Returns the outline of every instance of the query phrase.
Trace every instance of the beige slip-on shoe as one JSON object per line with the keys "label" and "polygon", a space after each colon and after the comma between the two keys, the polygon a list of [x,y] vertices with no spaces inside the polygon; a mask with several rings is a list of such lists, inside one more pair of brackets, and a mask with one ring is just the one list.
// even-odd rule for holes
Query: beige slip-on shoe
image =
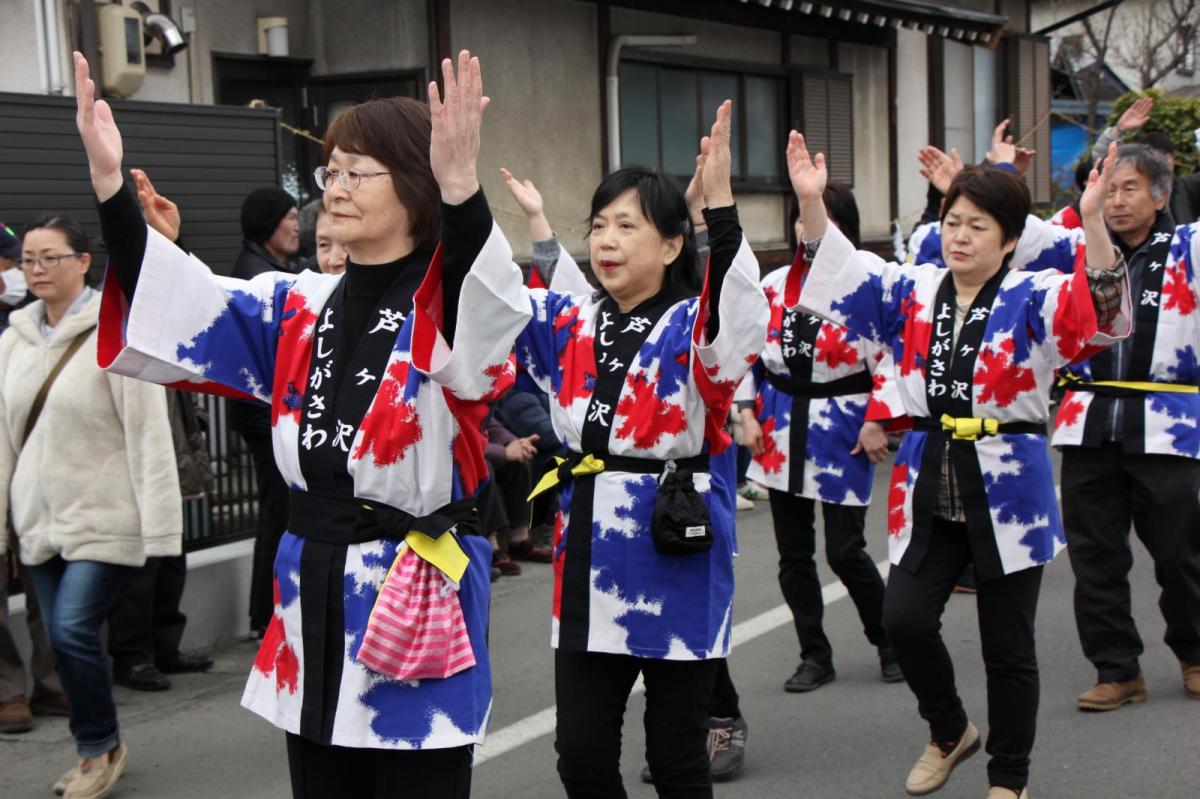
{"label": "beige slip-on shoe", "polygon": [[936,744],[929,743],[908,776],[905,787],[908,794],[916,796],[931,793],[942,787],[957,764],[974,754],[980,746],[978,729],[969,721],[966,729],[955,748],[948,754],[944,754]]}
{"label": "beige slip-on shoe", "polygon": [[1186,695],[1191,699],[1200,700],[1200,663],[1196,664],[1191,664],[1181,663],[1184,687]]}
{"label": "beige slip-on shoe", "polygon": [[127,750],[124,745],[120,745],[109,754],[107,763],[102,765],[94,760],[86,771],[81,767],[74,779],[69,782],[63,795],[65,799],[101,799],[108,796],[125,770],[127,761]]}
{"label": "beige slip-on shoe", "polygon": [[1027,788],[1022,790],[1019,795],[1011,789],[1003,787],[991,786],[987,792],[986,799],[1023,799],[1029,799],[1029,794]]}
{"label": "beige slip-on shoe", "polygon": [[55,794],[62,796],[71,782],[75,780],[79,773],[79,765],[77,765],[61,775],[53,785],[53,789]]}
{"label": "beige slip-on shoe", "polygon": [[1077,700],[1078,709],[1087,712],[1101,712],[1115,710],[1126,704],[1141,703],[1147,701],[1147,693],[1143,675],[1139,673],[1134,679],[1122,682],[1101,682],[1079,696]]}

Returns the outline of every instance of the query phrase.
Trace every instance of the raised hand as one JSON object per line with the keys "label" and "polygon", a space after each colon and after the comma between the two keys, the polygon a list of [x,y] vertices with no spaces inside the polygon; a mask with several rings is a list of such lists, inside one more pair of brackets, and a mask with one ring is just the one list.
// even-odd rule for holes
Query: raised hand
{"label": "raised hand", "polygon": [[704,207],[703,184],[704,154],[698,154],[696,158],[696,169],[685,191],[685,199],[687,203],[690,218],[694,229],[704,227],[705,223],[702,212]]}
{"label": "raised hand", "polygon": [[430,152],[431,168],[440,188],[443,201],[453,205],[460,204],[480,190],[476,168],[480,144],[480,134],[483,112],[490,100],[482,94],[482,84],[479,60],[464,50],[459,53],[457,73],[450,59],[443,59],[442,66],[444,89],[440,92],[436,81],[429,83],[429,101],[432,126]]}
{"label": "raised hand", "polygon": [[701,184],[704,203],[709,208],[727,207],[734,204],[731,182],[732,157],[731,152],[731,134],[732,100],[726,100],[719,106],[709,135],[701,140],[701,158],[703,165],[701,171]]}
{"label": "raised hand", "polygon": [[121,167],[123,156],[123,144],[110,107],[105,100],[95,100],[95,83],[89,76],[89,65],[81,53],[74,51],[75,81],[77,108],[76,123],[88,157],[90,175],[97,198],[102,202],[114,196],[122,185]]}
{"label": "raised hand", "polygon": [[501,166],[500,171],[507,188],[520,208],[525,212],[528,217],[532,218],[543,213],[544,205],[542,197],[532,181],[528,179],[521,181],[515,178],[511,172]]}
{"label": "raised hand", "polygon": [[794,192],[801,203],[810,202],[821,202],[821,197],[827,183],[828,177],[824,155],[820,152],[814,157],[810,155],[803,135],[794,130],[790,132],[786,153],[786,158],[789,175]]}
{"label": "raised hand", "polygon": [[1023,175],[1031,165],[1036,154],[1036,150],[1022,147],[1016,147],[1016,153],[1013,163],[1018,175]]}
{"label": "raised hand", "polygon": [[148,224],[170,241],[177,241],[181,225],[181,217],[178,207],[174,202],[159,194],[145,172],[139,169],[131,169],[130,172],[134,179],[137,196]]}
{"label": "raised hand", "polygon": [[1080,200],[1080,213],[1083,218],[1098,218],[1102,221],[1104,201],[1107,195],[1113,173],[1119,145],[1115,142],[1111,142],[1108,151],[1102,162],[1098,159],[1090,173],[1084,190]]}
{"label": "raised hand", "polygon": [[955,148],[948,154],[933,146],[927,146],[918,151],[918,159],[921,164],[919,171],[938,191],[945,194],[953,180],[963,168],[963,163]]}
{"label": "raised hand", "polygon": [[1147,96],[1138,99],[1122,114],[1117,123],[1118,131],[1125,133],[1140,129],[1148,122],[1154,103],[1153,97]]}
{"label": "raised hand", "polygon": [[1080,209],[1085,235],[1087,265],[1095,268],[1104,269],[1113,267],[1116,261],[1103,217],[1104,202],[1111,187],[1118,150],[1118,142],[1112,141],[1102,164],[1098,159],[1096,165],[1090,172],[1086,186],[1080,200]]}
{"label": "raised hand", "polygon": [[1000,122],[994,130],[990,145],[985,157],[993,164],[1004,163],[1014,163],[1017,155],[1017,149],[1013,142],[1013,137],[1004,135],[1010,121],[1006,118]]}
{"label": "raised hand", "polygon": [[508,169],[501,167],[500,171],[508,189],[520,208],[525,212],[529,221],[531,235],[534,241],[544,241],[553,238],[553,231],[544,213],[544,203],[541,195],[531,180],[519,181]]}

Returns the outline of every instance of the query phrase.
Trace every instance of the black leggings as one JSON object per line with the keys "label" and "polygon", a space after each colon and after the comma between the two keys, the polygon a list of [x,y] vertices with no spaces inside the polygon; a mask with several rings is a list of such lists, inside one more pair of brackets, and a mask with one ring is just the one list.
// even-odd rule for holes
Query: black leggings
{"label": "black leggings", "polygon": [[678,799],[709,799],[713,796],[707,744],[711,698],[719,660],[681,661],[651,659],[623,655],[555,650],[555,680],[557,719],[555,748],[558,754],[558,770],[568,799],[624,799],[626,795],[620,773],[621,732],[628,698],[639,672],[646,684],[646,755],[659,797]]}
{"label": "black leggings", "polygon": [[[803,660],[832,667],[832,648],[823,628],[823,608],[822,589],[815,560],[816,544],[815,517],[816,501],[771,488],[769,496],[779,557],[779,582],[784,598],[792,613]],[[875,564],[866,551],[865,531],[866,507],[841,505],[822,502],[826,558],[832,570],[845,586],[858,612],[868,641],[877,647],[885,647],[889,643],[881,622],[885,585]]]}
{"label": "black leggings", "polygon": [[300,799],[428,799],[466,799],[470,796],[471,774],[471,746],[443,749],[407,750],[362,749],[322,745],[290,733],[286,737],[293,799]]}
{"label": "black leggings", "polygon": [[[1034,743],[1039,696],[1039,676],[1035,646],[1034,625],[1043,567],[1037,566],[978,583],[976,600],[982,650],[987,679],[989,784],[1020,791],[1027,783],[1031,751]],[[918,712],[929,725],[931,740],[943,743],[958,741],[967,724],[967,716],[956,688],[953,664],[940,632],[943,611],[957,581],[972,558],[965,524],[934,519],[929,547],[915,574],[897,566],[890,573],[884,608],[884,623],[906,681],[918,700]]]}

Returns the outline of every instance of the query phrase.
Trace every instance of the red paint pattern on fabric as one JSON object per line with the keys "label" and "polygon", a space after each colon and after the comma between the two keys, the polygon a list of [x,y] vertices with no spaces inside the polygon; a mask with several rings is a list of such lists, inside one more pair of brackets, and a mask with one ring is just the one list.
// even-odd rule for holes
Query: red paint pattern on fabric
{"label": "red paint pattern on fabric", "polygon": [[552,603],[552,618],[561,619],[561,606],[562,578],[567,556],[564,538],[565,522],[564,513],[560,507],[555,514],[552,541],[554,585]]}
{"label": "red paint pattern on fabric", "polygon": [[289,292],[286,298],[276,356],[276,363],[272,388],[271,421],[273,427],[282,416],[292,416],[298,424],[301,418],[313,343],[313,329],[317,320],[317,314],[308,309],[305,297],[297,292]]}
{"label": "red paint pattern on fabric", "polygon": [[900,536],[907,525],[907,518],[905,510],[905,503],[908,493],[908,464],[898,464],[893,467],[891,485],[888,497],[888,536]]}
{"label": "red paint pattern on fabric", "polygon": [[787,461],[787,457],[777,446],[772,434],[775,430],[776,420],[774,416],[761,423],[764,450],[762,454],[753,456],[754,460],[760,465],[766,474],[776,474],[781,473],[783,464]]}
{"label": "red paint pattern on fabric", "polygon": [[1176,310],[1183,317],[1191,314],[1197,309],[1197,299],[1187,279],[1184,262],[1176,262],[1167,269],[1162,290],[1164,300],[1163,308]]}
{"label": "red paint pattern on fabric", "polygon": [[928,353],[933,329],[932,323],[919,318],[925,307],[917,301],[910,295],[901,302],[901,314],[905,317],[903,358],[897,363],[901,375],[908,375],[921,368],[915,360],[919,356],[924,360]]}
{"label": "red paint pattern on fabric", "polygon": [[616,410],[616,415],[624,418],[616,433],[618,439],[632,439],[638,449],[651,449],[665,436],[678,435],[687,429],[687,420],[682,406],[671,401],[659,399],[644,370],[626,376],[626,385],[629,391],[619,401]]}
{"label": "red paint pattern on fabric", "polygon": [[1055,421],[1055,429],[1073,426],[1077,424],[1085,410],[1085,405],[1081,399],[1071,396],[1060,405]]}
{"label": "red paint pattern on fabric", "polygon": [[997,348],[985,347],[980,350],[974,376],[974,384],[980,387],[979,403],[993,402],[1001,407],[1009,406],[1021,392],[1036,390],[1036,378],[1031,369],[1014,365],[1012,359],[1016,344],[1014,339],[1006,338]]}
{"label": "red paint pattern on fabric", "polygon": [[352,454],[353,459],[360,460],[372,453],[374,465],[380,467],[393,465],[403,458],[407,450],[422,438],[422,430],[419,416],[414,406],[403,399],[404,389],[410,376],[411,364],[401,360],[390,364],[373,402],[361,424],[362,438]]}
{"label": "red paint pattern on fabric", "polygon": [[560,390],[554,396],[560,407],[567,408],[577,399],[589,400],[593,392],[597,374],[594,352],[593,337],[579,335],[581,323],[579,319],[580,308],[573,305],[570,309],[558,314],[554,323],[554,327],[556,335],[567,329],[567,337],[558,359],[562,372],[562,381]]}
{"label": "red paint pattern on fabric", "polygon": [[443,395],[450,411],[457,422],[458,430],[452,441],[452,456],[457,467],[464,494],[474,496],[480,484],[488,477],[488,467],[484,456],[487,440],[482,431],[483,422],[488,413],[487,400],[466,401],[455,397],[448,388],[443,387]]}
{"label": "red paint pattern on fabric", "polygon": [[836,325],[823,323],[818,337],[815,343],[816,355],[814,360],[826,363],[832,370],[842,365],[853,365],[861,359],[856,347],[846,341],[846,328]]}
{"label": "red paint pattern on fabric", "polygon": [[1061,356],[1069,360],[1076,360],[1088,346],[1088,342],[1098,331],[1094,307],[1084,268],[1086,261],[1086,248],[1081,246],[1077,248],[1073,274],[1070,280],[1063,281],[1059,289],[1051,325],[1051,333],[1055,338],[1057,348]]}
{"label": "red paint pattern on fabric", "polygon": [[[269,623],[252,667],[268,678],[274,671],[277,693],[287,690],[289,694],[295,694],[299,684],[299,661],[294,651],[286,639],[282,618],[276,610]],[[277,577],[273,583],[274,605],[278,608],[281,602]]]}

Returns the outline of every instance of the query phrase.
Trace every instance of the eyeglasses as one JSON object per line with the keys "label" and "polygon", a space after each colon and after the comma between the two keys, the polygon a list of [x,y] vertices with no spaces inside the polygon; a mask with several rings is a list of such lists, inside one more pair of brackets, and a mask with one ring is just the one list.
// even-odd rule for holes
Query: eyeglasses
{"label": "eyeglasses", "polygon": [[23,269],[32,269],[39,265],[46,269],[51,269],[58,266],[65,259],[76,257],[80,257],[85,253],[76,252],[56,255],[44,255],[33,258],[21,258],[18,262]]}
{"label": "eyeglasses", "polygon": [[348,192],[358,189],[363,179],[389,174],[388,172],[378,172],[370,173],[351,170],[342,171],[329,169],[324,166],[319,166],[314,171],[313,175],[318,188],[323,191],[327,191],[336,183]]}

